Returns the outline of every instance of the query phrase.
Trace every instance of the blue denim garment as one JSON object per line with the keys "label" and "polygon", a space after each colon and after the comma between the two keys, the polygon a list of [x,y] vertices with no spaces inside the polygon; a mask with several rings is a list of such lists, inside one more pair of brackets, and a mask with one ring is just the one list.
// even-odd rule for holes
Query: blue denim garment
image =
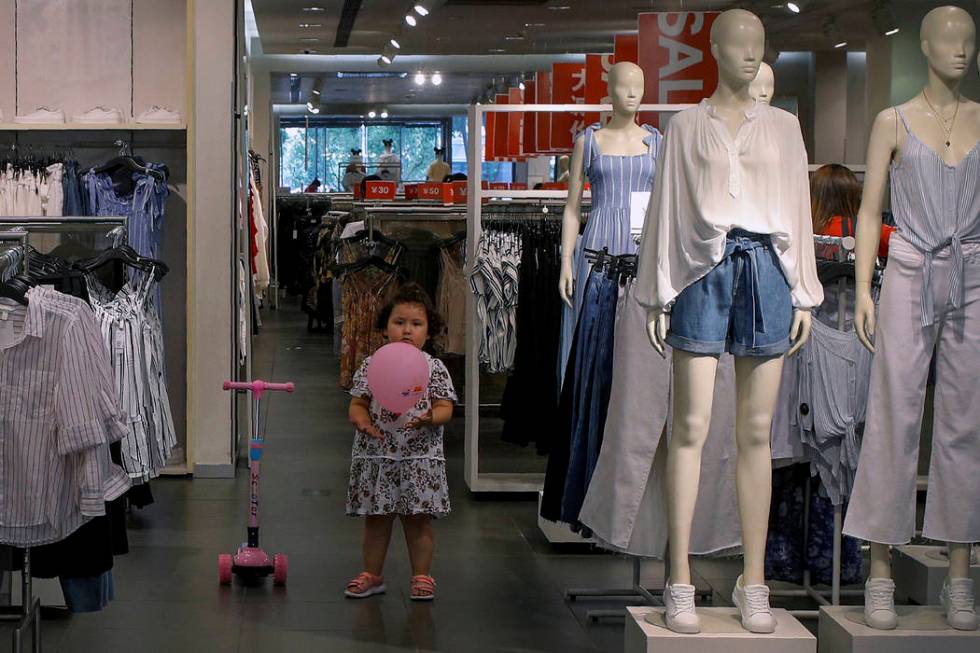
{"label": "blue denim garment", "polygon": [[114,585],[112,571],[110,570],[98,576],[83,578],[73,578],[61,577],[60,582],[67,606],[72,613],[98,612],[107,607],[114,598]]}
{"label": "blue denim garment", "polygon": [[612,384],[612,375],[615,316],[619,291],[618,276],[611,278],[603,271],[592,270],[589,274],[584,292],[577,334],[577,345],[574,356],[570,361],[572,375],[565,380],[573,383],[571,413],[570,452],[561,509],[561,521],[577,527],[579,514],[599,456]]}
{"label": "blue denim garment", "polygon": [[793,311],[790,289],[768,235],[756,234],[739,229],[729,232],[723,258],[709,273],[683,290],[677,298],[671,311],[670,328],[666,340],[672,347],[693,353],[718,355],[727,351],[736,356],[772,357],[784,354],[790,347],[789,333],[792,325]]}
{"label": "blue denim garment", "polygon": [[62,215],[67,216],[90,216],[88,201],[76,161],[67,161],[64,165],[64,173],[62,179],[64,201]]}

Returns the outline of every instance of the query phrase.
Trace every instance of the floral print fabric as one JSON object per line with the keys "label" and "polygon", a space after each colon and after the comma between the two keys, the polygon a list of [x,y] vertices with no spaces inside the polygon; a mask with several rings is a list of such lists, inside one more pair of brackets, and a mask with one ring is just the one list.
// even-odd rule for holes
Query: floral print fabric
{"label": "floral print fabric", "polygon": [[346,514],[353,516],[394,514],[426,514],[438,517],[449,513],[450,507],[443,442],[443,427],[411,429],[406,426],[414,417],[429,410],[434,400],[456,401],[457,397],[448,371],[441,361],[423,352],[429,365],[430,377],[427,394],[411,410],[399,415],[387,410],[372,398],[366,378],[370,357],[364,360],[353,377],[352,396],[370,399],[370,415],[374,424],[385,437],[381,441],[359,431],[355,431]]}
{"label": "floral print fabric", "polygon": [[376,327],[376,318],[390,298],[399,288],[398,276],[373,268],[366,268],[359,271],[346,273],[342,282],[342,299],[345,319],[343,323],[340,362],[340,387],[351,388],[354,373],[365,358],[384,344],[383,334]]}

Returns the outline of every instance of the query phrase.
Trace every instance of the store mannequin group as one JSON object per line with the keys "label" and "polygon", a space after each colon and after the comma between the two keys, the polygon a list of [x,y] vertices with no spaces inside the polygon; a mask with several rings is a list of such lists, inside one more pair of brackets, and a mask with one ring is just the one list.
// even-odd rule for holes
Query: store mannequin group
{"label": "store mannequin group", "polygon": [[[980,253],[980,105],[960,96],[959,87],[975,54],[976,27],[969,13],[957,7],[943,6],[928,12],[920,27],[921,50],[928,63],[928,81],[920,93],[904,104],[881,111],[871,130],[862,202],[857,221],[855,330],[862,343],[875,354],[864,441],[844,532],[871,542],[871,567],[865,593],[865,617],[869,626],[890,630],[898,626],[888,546],[909,543],[914,529],[917,458],[929,364],[936,349],[936,390],[932,461],[922,536],[948,543],[949,571],[941,598],[949,625],[968,631],[977,627],[969,565],[971,543],[980,540],[980,438],[976,437],[980,419],[976,361],[980,345],[980,270],[974,261]],[[890,175],[891,205],[899,229],[892,239],[877,318],[870,288]]]}

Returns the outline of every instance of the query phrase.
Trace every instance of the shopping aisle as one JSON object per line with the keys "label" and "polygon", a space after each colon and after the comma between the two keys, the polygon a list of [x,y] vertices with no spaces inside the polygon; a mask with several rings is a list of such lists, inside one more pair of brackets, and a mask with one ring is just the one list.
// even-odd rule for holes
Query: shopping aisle
{"label": "shopping aisle", "polygon": [[[537,532],[533,501],[473,500],[462,477],[462,420],[446,432],[454,513],[436,526],[437,548],[433,574],[438,583],[438,599],[428,606],[407,599],[410,571],[401,532],[396,529],[386,571],[389,594],[361,601],[346,600],[341,593],[348,578],[360,569],[360,521],[343,516],[352,433],[346,421],[346,396],[336,387],[337,361],[332,357],[329,337],[305,332],[305,317],[293,306],[263,315],[267,323],[257,340],[256,376],[297,382],[295,395],[275,395],[266,403],[269,428],[263,480],[262,543],[267,550],[290,555],[289,587],[273,588],[270,580],[258,587],[218,587],[214,559],[243,537],[247,483],[243,473],[234,481],[169,479],[154,481],[155,505],[133,514],[130,533],[132,554],[116,559],[116,600],[105,612],[44,622],[44,652],[138,652],[365,651],[613,651],[622,651],[622,621],[592,626],[581,616],[587,607],[613,607],[617,603],[565,604],[563,593],[567,586],[628,586],[629,562],[607,555],[555,553]],[[0,626],[0,653],[9,641],[7,625]]]}

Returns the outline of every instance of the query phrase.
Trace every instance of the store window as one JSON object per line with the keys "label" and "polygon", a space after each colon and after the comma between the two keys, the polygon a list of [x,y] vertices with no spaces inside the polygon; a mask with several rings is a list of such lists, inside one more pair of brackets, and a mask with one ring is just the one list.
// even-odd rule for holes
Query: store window
{"label": "store window", "polygon": [[[452,120],[452,168],[454,173],[468,174],[468,116],[454,116]],[[514,164],[506,162],[484,162],[482,168],[482,176],[483,180],[494,182],[512,182],[514,178]],[[481,135],[481,147],[485,146],[485,129]]]}
{"label": "store window", "polygon": [[281,149],[280,186],[289,188],[291,192],[302,192],[315,178],[321,181],[320,190],[324,192],[340,191],[346,166],[351,162],[351,149],[361,149],[368,175],[374,173],[378,160],[384,152],[384,140],[394,140],[394,151],[401,159],[403,181],[425,181],[428,167],[434,159],[434,149],[444,142],[449,125],[447,120],[408,121],[369,123],[358,121],[323,120],[310,123],[308,128],[304,119],[294,125],[284,119],[280,132]]}

